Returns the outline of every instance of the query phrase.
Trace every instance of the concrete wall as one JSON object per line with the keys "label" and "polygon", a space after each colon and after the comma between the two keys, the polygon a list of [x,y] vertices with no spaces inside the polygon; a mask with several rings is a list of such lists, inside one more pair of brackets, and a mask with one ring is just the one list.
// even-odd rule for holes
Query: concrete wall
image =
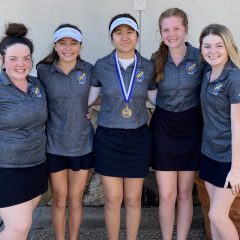
{"label": "concrete wall", "polygon": [[162,11],[170,7],[177,7],[181,8],[187,12],[190,21],[188,39],[193,45],[198,46],[198,37],[203,27],[210,23],[219,23],[224,24],[231,29],[235,37],[236,42],[240,47],[240,16],[239,12],[240,8],[240,0],[177,0],[147,0],[147,9],[141,12],[134,10],[134,0],[1,0],[0,11],[0,32],[3,33],[4,29],[4,24],[10,22],[21,22],[27,25],[30,29],[29,37],[33,40],[35,46],[34,61],[36,63],[48,53],[52,47],[52,38],[55,28],[60,24],[68,22],[77,25],[83,32],[83,47],[81,51],[82,58],[93,63],[100,57],[105,55],[112,50],[112,46],[108,32],[108,25],[111,18],[115,15],[119,13],[127,12],[133,15],[141,24],[141,44],[140,49],[143,56],[149,58],[159,45],[160,37],[158,29],[158,18]]}

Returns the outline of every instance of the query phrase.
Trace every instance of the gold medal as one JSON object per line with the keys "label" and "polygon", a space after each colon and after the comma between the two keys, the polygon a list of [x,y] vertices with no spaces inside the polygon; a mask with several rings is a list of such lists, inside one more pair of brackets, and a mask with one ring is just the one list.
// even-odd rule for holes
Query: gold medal
{"label": "gold medal", "polygon": [[122,110],[121,112],[123,117],[126,118],[126,119],[131,117],[132,115],[132,110],[129,108],[128,103],[130,100],[132,93],[134,82],[135,77],[136,73],[137,63],[137,57],[135,53],[134,58],[134,67],[129,85],[128,90],[126,90],[126,88],[121,71],[119,64],[119,60],[117,56],[117,52],[115,52],[115,59],[116,69],[118,74],[117,74],[119,79],[121,88],[126,104],[126,105]]}
{"label": "gold medal", "polygon": [[132,115],[132,111],[128,106],[127,104],[126,106],[122,111],[122,116],[125,118],[130,118]]}

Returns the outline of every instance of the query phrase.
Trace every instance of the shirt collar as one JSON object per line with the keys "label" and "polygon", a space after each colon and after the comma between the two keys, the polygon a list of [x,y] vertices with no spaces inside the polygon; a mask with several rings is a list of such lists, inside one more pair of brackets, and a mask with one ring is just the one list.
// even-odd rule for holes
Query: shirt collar
{"label": "shirt collar", "polygon": [[[81,70],[84,68],[84,61],[78,58],[77,61],[76,65],[75,66],[72,70],[72,71]],[[62,72],[61,69],[60,70],[57,66],[57,60],[55,60],[50,67],[50,71],[53,72]]]}
{"label": "shirt collar", "polygon": [[[231,70],[236,69],[236,67],[230,59],[225,65],[225,66],[222,72],[218,78],[219,79],[214,80],[213,83],[214,83],[225,80],[228,76]],[[208,73],[212,72],[211,71],[211,66],[209,64],[206,66],[206,70],[204,70]]]}
{"label": "shirt collar", "polygon": [[226,64],[220,76],[219,75],[219,79],[220,81],[226,79],[228,76],[231,70],[232,71],[234,69],[236,69],[236,67],[230,59]]}
{"label": "shirt collar", "polygon": [[[13,84],[9,77],[6,73],[5,70],[2,70],[0,75],[1,81],[2,79],[2,84],[5,85],[13,85]],[[33,81],[31,78],[32,77],[28,75],[27,77],[27,81],[31,83],[32,85]]]}
{"label": "shirt collar", "polygon": [[[187,60],[195,60],[196,58],[196,56],[194,48],[190,43],[186,42],[185,43],[185,44],[187,48],[187,49],[186,53],[182,61]],[[173,62],[170,55],[170,53],[168,50],[168,61],[169,61]]]}
{"label": "shirt collar", "polygon": [[194,48],[190,43],[187,42],[185,43],[187,47],[187,51],[185,57],[185,59],[192,60],[196,59],[196,52]]}
{"label": "shirt collar", "polygon": [[[115,65],[115,59],[114,61],[115,55],[116,50],[114,50],[110,53],[109,58],[109,62],[111,65]],[[137,57],[137,67],[141,67],[142,63],[142,59],[140,53],[136,50],[135,49],[135,53]],[[134,66],[134,61],[133,63],[129,66]]]}
{"label": "shirt collar", "polygon": [[5,70],[3,70],[2,69],[1,73],[0,77],[1,75],[1,80],[3,85],[12,85],[12,84],[9,78],[5,72]]}

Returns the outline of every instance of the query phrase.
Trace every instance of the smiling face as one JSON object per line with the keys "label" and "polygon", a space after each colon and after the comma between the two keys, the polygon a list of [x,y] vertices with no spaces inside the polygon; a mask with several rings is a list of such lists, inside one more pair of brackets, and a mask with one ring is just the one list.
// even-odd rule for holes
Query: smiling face
{"label": "smiling face", "polygon": [[134,29],[127,25],[119,25],[114,31],[112,35],[112,40],[117,52],[119,58],[124,58],[133,57],[135,52],[135,48],[137,44],[138,40],[138,36],[136,31]]}
{"label": "smiling face", "polygon": [[213,67],[211,68],[224,68],[225,65],[228,60],[228,53],[225,45],[223,40],[220,36],[211,34],[206,36],[205,36],[202,41],[201,49],[201,53],[205,61]]}
{"label": "smiling face", "polygon": [[32,59],[29,47],[23,44],[17,43],[6,48],[6,50],[3,61],[4,67],[6,69],[6,73],[12,81],[14,81],[25,80],[27,75],[28,75],[31,70],[32,64]]}
{"label": "smiling face", "polygon": [[164,42],[169,48],[170,49],[181,47],[185,44],[185,37],[187,33],[187,29],[186,28],[183,24],[183,20],[181,17],[175,16],[171,16],[169,17],[163,18],[163,19],[160,24],[160,28],[162,39]]}
{"label": "smiling face", "polygon": [[81,44],[77,41],[72,38],[66,37],[61,39],[56,42],[54,47],[59,57],[59,62],[66,63],[76,63],[78,57],[80,53]]}

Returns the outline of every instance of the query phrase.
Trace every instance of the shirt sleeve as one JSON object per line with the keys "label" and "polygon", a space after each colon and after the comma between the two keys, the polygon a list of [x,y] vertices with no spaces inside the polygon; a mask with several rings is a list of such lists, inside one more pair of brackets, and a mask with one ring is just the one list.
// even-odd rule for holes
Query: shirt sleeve
{"label": "shirt sleeve", "polygon": [[93,68],[93,69],[91,81],[91,86],[97,87],[101,87],[101,83],[99,79],[99,78],[101,74],[99,70],[101,69],[99,65],[101,64],[99,62],[98,59]]}
{"label": "shirt sleeve", "polygon": [[149,82],[148,89],[148,90],[153,91],[151,90],[155,90],[159,87],[157,87],[157,84],[153,79]]}
{"label": "shirt sleeve", "polygon": [[42,77],[41,75],[43,74],[41,74],[42,70],[41,72],[41,66],[38,66],[37,71],[37,76],[41,81]]}
{"label": "shirt sleeve", "polygon": [[240,103],[240,70],[238,69],[231,72],[229,77],[230,79],[228,88],[229,92],[229,97],[231,104]]}
{"label": "shirt sleeve", "polygon": [[46,78],[45,76],[49,73],[48,66],[46,66],[42,64],[40,64],[37,69],[37,78],[40,80],[43,85],[45,85],[45,78]]}
{"label": "shirt sleeve", "polygon": [[152,64],[152,72],[150,82],[149,80],[148,90],[153,91],[151,90],[156,90],[158,88],[157,83],[156,83],[154,78],[155,74],[155,67],[153,63]]}

